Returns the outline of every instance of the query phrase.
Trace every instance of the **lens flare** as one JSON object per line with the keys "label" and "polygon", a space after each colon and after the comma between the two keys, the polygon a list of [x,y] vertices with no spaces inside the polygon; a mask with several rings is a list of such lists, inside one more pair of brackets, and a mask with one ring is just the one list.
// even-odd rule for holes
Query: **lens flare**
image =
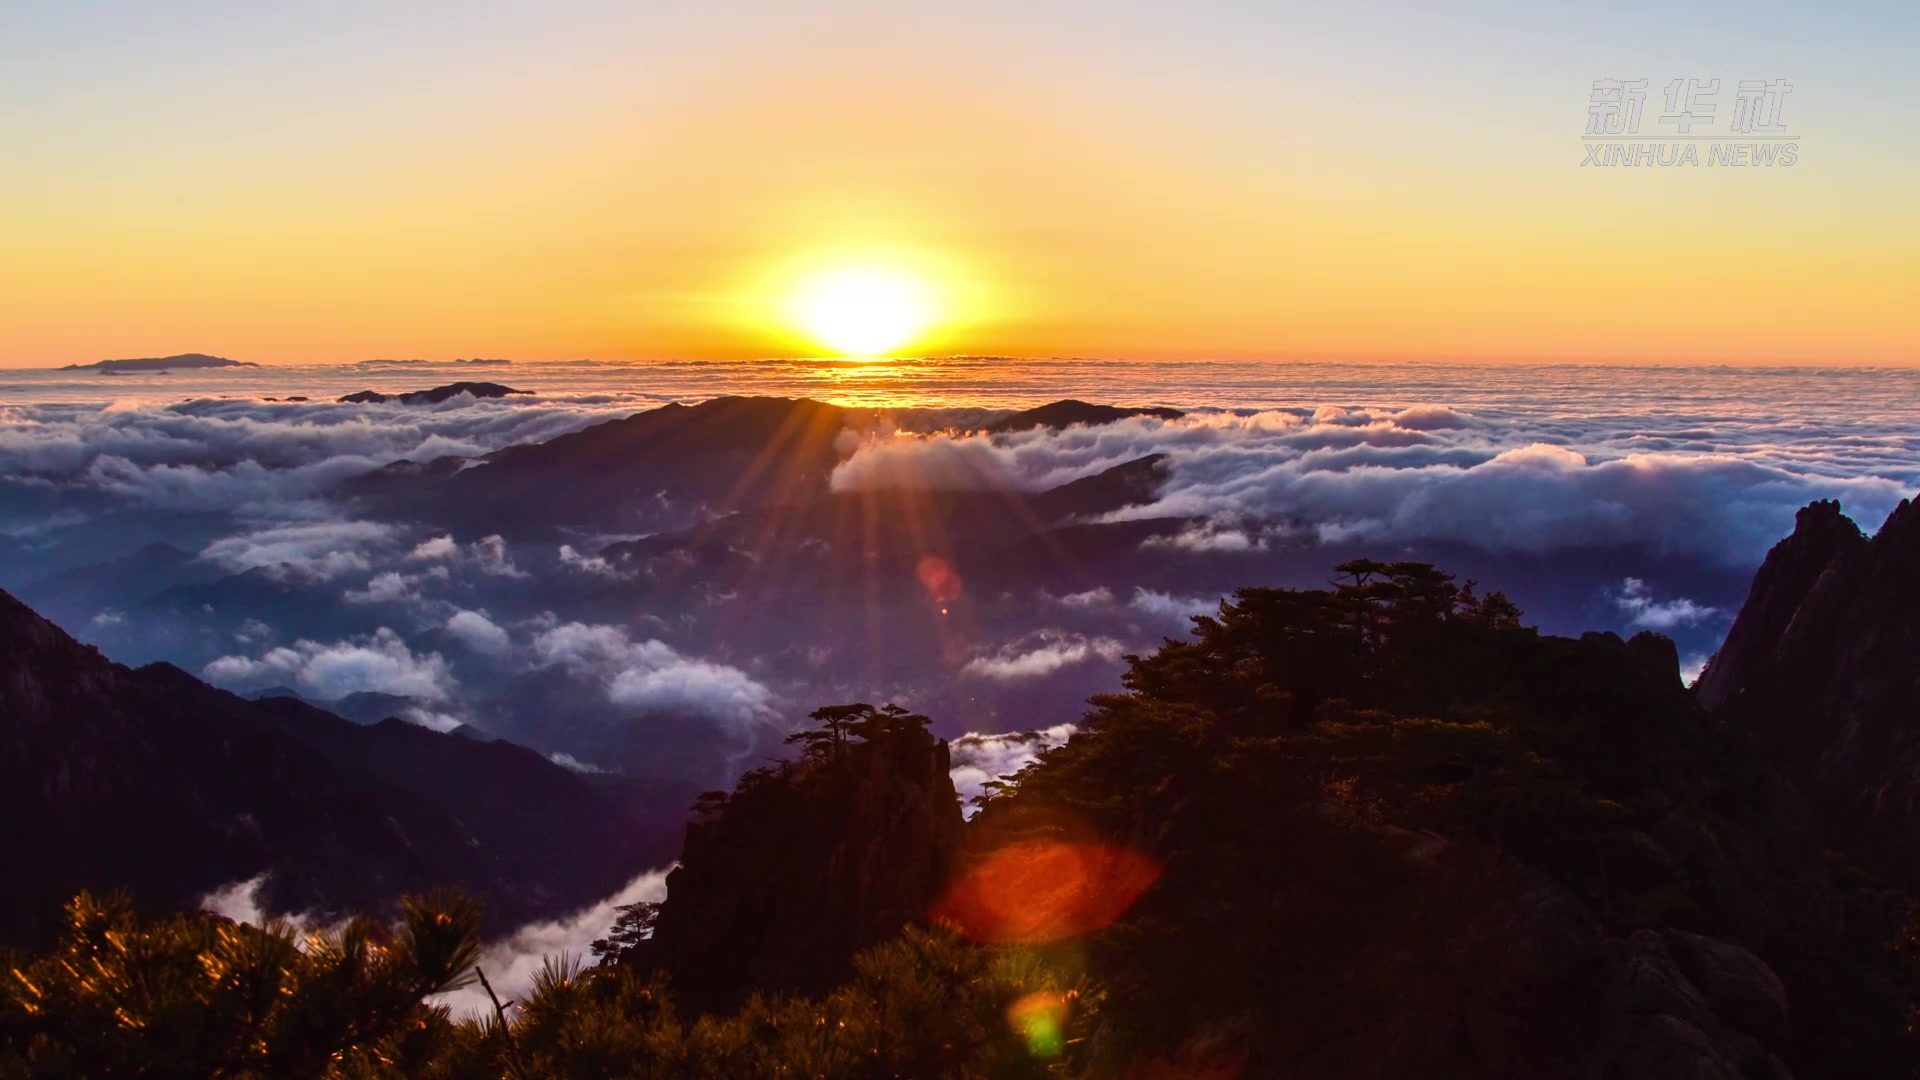
{"label": "lens flare", "polygon": [[1060,1057],[1066,1050],[1066,1027],[1070,1002],[1067,995],[1045,991],[1028,994],[1016,1000],[1008,1009],[1008,1022],[1013,1031],[1025,1040],[1029,1053],[1043,1061]]}
{"label": "lens flare", "polygon": [[1035,944],[1079,936],[1105,927],[1121,916],[1159,877],[1163,869],[1151,858],[1119,847],[1095,842],[1023,841],[1001,848],[961,874],[930,914],[953,924],[972,939],[993,944]]}

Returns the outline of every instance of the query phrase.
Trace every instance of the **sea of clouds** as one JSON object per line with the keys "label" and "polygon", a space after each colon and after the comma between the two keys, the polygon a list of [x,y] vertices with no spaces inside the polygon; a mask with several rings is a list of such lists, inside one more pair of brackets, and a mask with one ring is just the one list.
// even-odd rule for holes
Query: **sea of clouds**
{"label": "sea of clouds", "polygon": [[[850,434],[832,484],[842,490],[902,483],[1043,490],[1151,454],[1165,455],[1167,481],[1154,499],[1108,514],[1109,519],[1181,517],[1193,524],[1145,543],[1167,561],[1326,542],[1438,543],[1533,556],[1625,544],[1750,572],[1808,500],[1837,497],[1869,531],[1920,484],[1920,386],[1905,374],[1641,372],[1630,378],[1554,369],[1294,371],[1277,378],[1250,366],[1206,368],[1209,381],[1134,365],[1116,375],[1065,362],[1022,367],[1030,404],[1055,395],[1196,409],[1181,420],[1134,418],[1097,428],[979,435],[1005,401],[950,380],[940,401],[898,410]],[[454,537],[399,522],[358,520],[328,493],[338,481],[393,462],[473,456],[510,445],[545,440],[679,396],[686,400],[728,390],[808,391],[725,368],[699,368],[699,393],[630,389],[646,372],[602,366],[578,369],[565,393],[417,406],[265,401],[264,394],[211,397],[149,396],[0,403],[0,537],[57,568],[62,546],[94,519],[124,511],[211,516],[217,524],[192,553],[211,571],[262,574],[332,591],[361,621],[349,633],[294,633],[248,619],[200,669],[210,681],[242,690],[284,685],[323,701],[369,691],[412,699],[407,719],[444,730],[467,719],[463,671],[522,672],[558,667],[610,709],[691,711],[738,737],[818,702],[795,702],[750,662],[694,654],[639,612],[622,625],[567,613],[502,614],[487,598],[572,578],[614,580],[623,572],[597,556],[592,537],[536,552],[493,537]],[[1033,625],[960,658],[958,679],[1019,694],[1064,672],[1116,669],[1124,652],[1148,646],[1219,604],[1220,596],[1115,582],[1032,599]],[[525,928],[490,947],[485,965],[508,994],[529,984],[543,955],[581,951],[611,923],[613,906],[660,895],[658,873],[570,919]],[[965,799],[1072,735],[1067,723],[1021,732],[972,731],[952,741],[953,780]],[[1603,599],[1625,627],[1670,632],[1724,625],[1731,611],[1622,576]],[[223,891],[209,906],[251,918],[257,881]],[[95,616],[95,631],[124,625],[129,617],[109,608]],[[586,771],[602,765],[555,750],[553,760]],[[127,553],[153,537],[125,535]]]}
{"label": "sea of clouds", "polygon": [[1298,539],[1451,542],[1495,552],[1548,553],[1563,549],[1632,544],[1704,556],[1735,566],[1751,566],[1789,530],[1796,510],[1815,498],[1838,498],[1870,528],[1914,488],[1913,461],[1887,475],[1836,444],[1824,460],[1789,462],[1763,443],[1742,452],[1722,446],[1649,448],[1639,431],[1611,431],[1577,442],[1553,442],[1533,427],[1489,420],[1444,406],[1422,405],[1391,412],[1323,407],[1309,412],[1201,413],[1174,420],[1137,417],[1098,427],[995,436],[898,434],[869,437],[835,472],[832,483],[843,491],[916,482],[945,487],[1044,490],[1150,454],[1164,455],[1171,475],[1156,499],[1106,515],[1107,520],[1184,517],[1202,522],[1159,544],[1188,551],[1244,551]]}
{"label": "sea of clouds", "polygon": [[[950,486],[1044,488],[1150,453],[1168,454],[1173,478],[1158,501],[1123,514],[1202,516],[1216,523],[1180,538],[1190,548],[1220,550],[1272,541],[1275,528],[1392,539],[1456,540],[1493,550],[1543,552],[1570,545],[1641,542],[1749,564],[1791,523],[1791,510],[1815,497],[1838,497],[1870,528],[1920,482],[1920,422],[1910,404],[1920,384],[1907,372],[1778,372],[1690,369],[1378,368],[1366,397],[1399,405],[1354,404],[1356,369],[1306,365],[1198,369],[1239,391],[1180,381],[1181,365],[1132,366],[1104,387],[1100,400],[1200,408],[1180,421],[1136,419],[1096,429],[1029,432],[994,438],[926,433],[977,426],[996,414],[974,402],[896,406],[866,432],[834,481],[846,489],[914,478]],[[602,365],[568,370],[565,393],[488,400],[460,396],[436,406],[269,401],[257,397],[115,398],[113,380],[101,380],[92,400],[0,404],[0,475],[11,489],[64,490],[174,510],[223,510],[271,523],[329,518],[325,492],[340,480],[398,460],[428,461],[546,439],[660,403],[682,382],[723,391],[781,390],[761,368],[703,368],[696,384],[681,366],[655,371]],[[536,364],[491,375],[549,382],[558,368]],[[1083,367],[1061,361],[1056,379],[1070,392]],[[1044,364],[1018,369],[1030,381],[1045,379]],[[423,365],[415,381],[432,381],[443,365]],[[0,528],[28,529],[45,522],[7,519]],[[1225,407],[1222,398],[1286,405]],[[650,375],[661,385],[634,391]]]}

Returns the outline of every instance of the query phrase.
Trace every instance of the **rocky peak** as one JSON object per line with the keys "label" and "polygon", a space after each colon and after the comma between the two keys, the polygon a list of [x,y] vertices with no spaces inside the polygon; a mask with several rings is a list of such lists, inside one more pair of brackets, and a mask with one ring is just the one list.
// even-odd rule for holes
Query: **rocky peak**
{"label": "rocky peak", "polygon": [[681,865],[672,873],[645,961],[671,969],[676,987],[702,1006],[720,1006],[750,991],[819,991],[846,977],[855,951],[890,938],[926,912],[942,889],[965,827],[951,778],[948,745],[917,729],[835,746],[831,753],[749,773],[729,798],[710,793],[696,808],[696,819],[688,828]]}
{"label": "rocky peak", "polygon": [[1669,636],[1650,631],[1642,631],[1635,634],[1625,642],[1626,647],[1638,662],[1664,680],[1680,685],[1680,659],[1677,645]]}
{"label": "rocky peak", "polygon": [[1819,813],[1828,841],[1877,872],[1909,888],[1920,883],[1920,676],[1920,513],[1904,500],[1870,541],[1829,501],[1802,509],[1795,532],[1771,551],[1723,648],[1700,681],[1701,701],[1755,735],[1777,769],[1797,784]]}
{"label": "rocky peak", "polygon": [[1839,501],[1820,499],[1797,511],[1794,532],[1771,548],[1753,582],[1748,595],[1721,649],[1701,676],[1696,688],[1703,704],[1716,709],[1740,694],[1752,678],[1769,664],[1773,648],[1777,647],[1824,573],[1864,549],[1868,541],[1857,525],[1842,513]]}

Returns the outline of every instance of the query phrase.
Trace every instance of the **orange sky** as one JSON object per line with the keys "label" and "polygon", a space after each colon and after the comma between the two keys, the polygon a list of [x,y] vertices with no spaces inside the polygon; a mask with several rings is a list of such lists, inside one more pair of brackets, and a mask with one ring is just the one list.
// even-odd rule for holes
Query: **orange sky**
{"label": "orange sky", "polygon": [[[1858,363],[1920,362],[1920,207],[1909,194],[1917,150],[1878,128],[1915,89],[1911,68],[1827,55],[1785,17],[1766,32],[1727,36],[1705,21],[1650,38],[1642,28],[1482,3],[1431,16],[1360,6],[1335,14],[1241,5],[1048,9],[756,4],[709,14],[582,2],[533,11],[480,3],[457,25],[416,4],[263,15],[188,3],[169,21],[76,24],[54,3],[0,13],[0,135],[14,152],[0,176],[0,366],[37,366],[197,350],[264,362],[335,362],[377,357],[750,357],[815,351],[782,306],[811,269],[870,264],[918,274],[939,297],[940,320],[911,347],[915,352],[1179,357],[1352,357]],[[1582,169],[1580,140],[1591,79],[1631,72],[1800,79],[1787,119],[1805,141],[1792,169]]]}

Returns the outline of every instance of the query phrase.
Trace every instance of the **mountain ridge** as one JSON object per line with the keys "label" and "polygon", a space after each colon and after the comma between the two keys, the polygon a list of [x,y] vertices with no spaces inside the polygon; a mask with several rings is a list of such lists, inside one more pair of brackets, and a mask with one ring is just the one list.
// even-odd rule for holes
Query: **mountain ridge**
{"label": "mountain ridge", "polygon": [[[0,764],[0,818],[35,823],[11,852],[18,879],[34,885],[0,896],[0,939],[22,940],[38,934],[58,904],[81,889],[129,888],[144,906],[189,907],[213,888],[267,873],[266,898],[273,911],[383,910],[403,893],[437,885],[464,885],[492,901],[491,921],[504,925],[562,913],[609,894],[664,853],[630,851],[625,816],[583,781],[529,749],[393,725],[361,726],[290,698],[253,702],[208,685],[170,664],[127,669],[73,638],[0,590],[0,735],[11,751]],[[537,815],[527,816],[516,795],[525,788],[547,793]],[[562,831],[579,841],[562,849],[549,840]],[[419,750],[429,743],[432,768],[421,768]],[[397,771],[393,763],[411,758],[414,769]]]}

